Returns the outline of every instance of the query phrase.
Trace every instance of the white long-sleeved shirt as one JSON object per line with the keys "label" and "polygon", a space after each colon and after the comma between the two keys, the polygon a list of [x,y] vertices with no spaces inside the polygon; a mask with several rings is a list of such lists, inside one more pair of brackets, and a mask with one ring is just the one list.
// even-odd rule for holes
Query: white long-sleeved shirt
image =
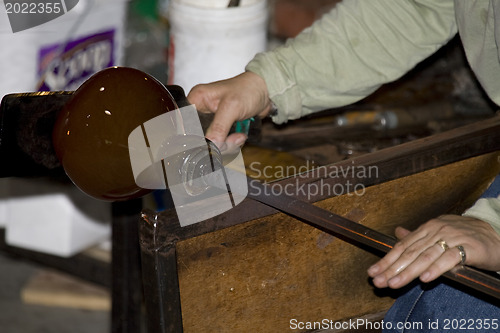
{"label": "white long-sleeved shirt", "polygon": [[[344,0],[321,19],[282,46],[270,52],[259,54],[248,64],[246,69],[260,75],[266,82],[271,100],[277,105],[279,111],[272,119],[277,123],[283,123],[290,119],[296,119],[313,112],[354,103],[372,93],[383,84],[396,80],[449,41],[458,31],[470,65],[488,95],[496,104],[500,106],[500,0]],[[500,197],[480,200],[465,213],[488,222],[500,233]]]}

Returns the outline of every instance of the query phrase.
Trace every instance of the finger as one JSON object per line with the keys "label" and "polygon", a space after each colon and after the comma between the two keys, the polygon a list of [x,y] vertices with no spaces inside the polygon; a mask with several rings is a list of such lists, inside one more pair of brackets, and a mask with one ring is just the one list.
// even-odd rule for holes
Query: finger
{"label": "finger", "polygon": [[[400,239],[395,245],[380,262],[376,264],[380,266],[378,268],[380,272],[388,268],[389,266],[394,264],[397,260],[401,260],[401,256],[406,260],[406,264],[408,264],[412,261],[424,250],[434,245],[439,238],[437,234],[438,230],[433,224],[427,223],[414,230],[416,231],[411,232],[405,228],[401,227],[397,227],[395,231],[396,237]],[[400,261],[399,268],[404,267]]]}
{"label": "finger", "polygon": [[431,265],[420,275],[420,280],[423,282],[429,282],[434,280],[457,265],[461,260],[460,254],[458,248],[450,248]]}
{"label": "finger", "polygon": [[406,285],[412,281],[416,278],[420,276],[430,267],[436,262],[440,260],[442,256],[446,253],[439,245],[435,244],[422,252],[420,254],[417,258],[406,267],[397,274],[393,276],[386,276],[387,280],[386,282],[389,287],[395,289],[400,288]]}
{"label": "finger", "polygon": [[[212,92],[203,84],[199,84],[192,88],[187,97],[189,103],[195,105],[198,111],[203,112],[214,112],[218,106],[211,104],[216,104],[219,99],[215,96],[211,96]],[[212,103],[208,101],[213,100]]]}
{"label": "finger", "polygon": [[411,233],[411,231],[405,228],[401,227],[397,227],[395,230],[395,235],[398,239],[402,239],[406,237],[407,236]]}
{"label": "finger", "polygon": [[[435,242],[429,242],[429,238],[423,238],[407,247],[404,243],[404,241],[398,242],[392,250],[380,261],[376,264],[380,272],[370,275],[374,278],[373,283],[378,287],[388,287],[388,281],[394,278],[409,266],[416,261],[419,256],[427,250],[432,248]],[[413,278],[418,277],[417,273]]]}
{"label": "finger", "polygon": [[373,277],[373,281],[374,285],[380,288],[384,288],[389,286],[388,281],[396,277],[399,273],[405,270],[413,261],[413,259],[402,255],[396,260],[392,263],[382,269],[381,272]]}
{"label": "finger", "polygon": [[213,120],[206,132],[206,137],[213,142],[218,145],[220,143],[224,143],[231,128],[233,124],[237,119],[237,114],[227,111],[227,109],[221,108],[216,112]]}
{"label": "finger", "polygon": [[403,252],[404,252],[405,248],[402,243],[398,242],[384,257],[369,268],[367,272],[369,276],[373,278],[385,271],[389,267],[393,264],[395,260],[400,257]]}
{"label": "finger", "polygon": [[[411,248],[419,245],[423,242],[425,242],[426,233],[421,232],[417,230],[408,234],[403,239],[396,243],[392,249],[379,261],[368,269],[369,276],[374,277],[389,269],[396,261],[400,259],[402,255],[406,252],[406,260],[413,260],[420,252],[413,251]],[[400,233],[405,233],[403,227],[401,231],[396,230],[396,232]],[[432,245],[426,245],[423,249],[427,248]],[[401,266],[402,262],[400,262],[400,270],[404,267]]]}

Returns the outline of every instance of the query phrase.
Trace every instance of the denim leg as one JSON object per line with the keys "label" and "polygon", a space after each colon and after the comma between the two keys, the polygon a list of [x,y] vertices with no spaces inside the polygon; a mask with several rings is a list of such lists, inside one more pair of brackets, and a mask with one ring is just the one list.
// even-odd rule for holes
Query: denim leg
{"label": "denim leg", "polygon": [[397,298],[397,299],[391,308],[389,309],[384,318],[384,333],[398,333],[405,332],[401,327],[401,329],[397,327],[399,323],[405,323],[409,322],[409,319],[415,308],[419,302],[419,299],[424,295],[424,290],[421,284],[417,284],[416,286],[411,289],[403,295]]}
{"label": "denim leg", "polygon": [[484,300],[478,297],[477,292],[473,295],[443,283],[437,284],[419,284],[404,295],[398,298],[386,315],[384,321],[385,333],[397,333],[429,332],[436,333],[441,332],[446,333],[463,331],[483,333],[500,332],[500,300]]}
{"label": "denim leg", "polygon": [[482,194],[481,198],[494,198],[499,196],[500,194],[500,175],[494,179],[494,180],[487,190]]}

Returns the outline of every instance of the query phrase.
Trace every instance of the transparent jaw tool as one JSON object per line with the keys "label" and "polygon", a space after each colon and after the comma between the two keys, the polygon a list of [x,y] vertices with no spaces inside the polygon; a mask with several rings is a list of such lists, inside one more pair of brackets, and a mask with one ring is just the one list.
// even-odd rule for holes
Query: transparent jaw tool
{"label": "transparent jaw tool", "polygon": [[190,105],[158,116],[137,127],[129,136],[128,143],[131,164],[136,184],[142,188],[149,189],[170,189],[170,190],[181,226],[190,225],[220,214],[232,208],[238,204],[246,197],[248,190],[242,155],[239,150],[231,150],[231,154],[221,154],[216,145],[204,137],[198,114],[194,106]]}

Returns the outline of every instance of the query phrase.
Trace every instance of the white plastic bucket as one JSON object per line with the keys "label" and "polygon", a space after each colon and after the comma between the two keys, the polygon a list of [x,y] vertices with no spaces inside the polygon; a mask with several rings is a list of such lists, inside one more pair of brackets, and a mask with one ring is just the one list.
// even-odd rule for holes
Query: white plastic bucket
{"label": "white plastic bucket", "polygon": [[257,1],[242,2],[241,6],[235,7],[213,8],[188,5],[183,1],[175,0],[170,2],[168,17],[171,24],[169,56],[169,84],[176,84],[182,87],[187,92],[198,83],[206,83],[228,78],[243,72],[247,63],[258,53],[266,50],[267,42],[267,22],[268,14],[267,1],[263,0]]}
{"label": "white plastic bucket", "polygon": [[[80,0],[76,6],[65,14],[41,25],[19,32],[13,33],[10,26],[5,6],[0,3],[0,43],[1,47],[0,58],[0,98],[9,93],[28,92],[42,90],[74,90],[86,79],[103,66],[121,64],[123,53],[123,41],[126,5],[127,0]],[[64,58],[64,64],[59,67],[65,66],[67,74],[48,77],[41,74],[53,54],[59,54],[56,58]],[[72,47],[70,51],[65,50],[53,49],[62,46]],[[86,73],[81,73],[84,66]],[[49,79],[45,84],[43,78]]]}

